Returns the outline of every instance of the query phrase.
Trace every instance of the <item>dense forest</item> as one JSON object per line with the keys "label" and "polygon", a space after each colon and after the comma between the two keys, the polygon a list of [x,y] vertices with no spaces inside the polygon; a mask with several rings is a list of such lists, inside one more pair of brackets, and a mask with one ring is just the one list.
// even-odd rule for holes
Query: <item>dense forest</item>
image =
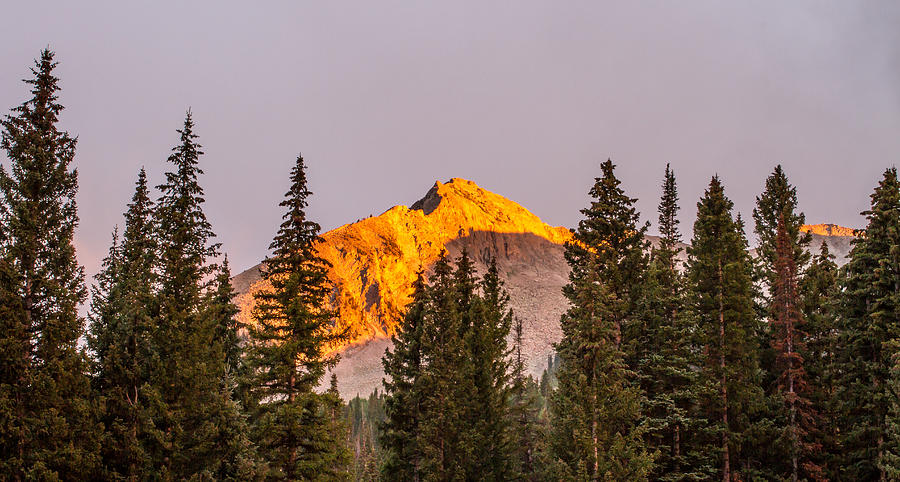
{"label": "dense forest", "polygon": [[[261,274],[271,287],[256,294],[252,324],[238,324],[227,260],[204,213],[200,146],[189,110],[167,161],[170,170],[153,190],[143,169],[137,174],[132,200],[124,208],[124,227],[113,229],[110,249],[89,291],[72,242],[77,223],[76,138],[58,128],[61,106],[53,52],[44,49],[31,72],[29,98],[2,119],[2,146],[8,159],[0,169],[0,477],[5,480],[797,480],[900,480],[900,183],[896,168],[887,169],[872,193],[865,232],[854,241],[848,264],[839,269],[825,244],[811,247],[796,192],[780,165],[769,176],[752,212],[752,230],[760,242],[752,256],[745,223],[715,175],[699,201],[685,264],[680,258],[679,199],[675,174],[666,166],[658,210],[659,244],[650,246],[633,199],[623,190],[611,160],[603,163],[564,255],[572,271],[563,292],[570,305],[560,320],[563,336],[539,380],[527,374],[520,350],[523,326],[515,314],[495,263],[479,275],[465,250],[455,260],[446,255],[418,276],[411,301],[383,361],[386,377],[383,390],[344,403],[331,376],[330,389],[320,389],[345,335],[336,329],[327,264],[315,251],[321,228],[305,215],[310,197],[304,160],[298,155],[282,202],[283,222],[276,230]],[[79,314],[80,304],[90,304],[86,321]]]}

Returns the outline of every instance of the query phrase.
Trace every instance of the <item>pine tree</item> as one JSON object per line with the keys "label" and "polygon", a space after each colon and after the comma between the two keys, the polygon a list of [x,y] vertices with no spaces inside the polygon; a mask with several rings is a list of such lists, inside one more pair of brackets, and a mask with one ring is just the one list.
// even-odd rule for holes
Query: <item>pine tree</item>
{"label": "pine tree", "polygon": [[345,335],[331,329],[338,314],[330,308],[328,299],[331,289],[327,276],[328,262],[319,256],[317,249],[320,228],[318,224],[307,219],[305,211],[311,193],[308,189],[304,161],[299,155],[291,172],[291,186],[280,206],[286,209],[281,226],[270,247],[273,255],[265,260],[262,275],[271,287],[255,294],[254,323],[249,328],[251,343],[249,354],[253,397],[257,402],[255,434],[260,448],[267,457],[275,476],[291,479],[310,478],[323,474],[335,474],[343,469],[333,466],[345,448],[327,445],[329,424],[322,397],[314,392],[326,370],[337,359],[328,355],[329,347],[341,341]]}
{"label": "pine tree", "polygon": [[836,404],[836,381],[838,374],[836,370],[837,336],[835,315],[838,298],[839,271],[824,239],[820,246],[819,254],[813,258],[800,283],[800,289],[802,296],[802,313],[806,320],[807,341],[805,350],[801,352],[804,357],[808,380],[813,381],[810,385],[810,398],[812,405],[820,410],[820,435],[819,440],[822,445],[822,452],[818,460],[825,468],[829,479],[839,479],[839,437]]}
{"label": "pine tree", "polygon": [[824,476],[823,468],[812,461],[822,447],[816,440],[818,429],[818,416],[809,398],[809,388],[802,353],[806,345],[805,320],[801,311],[794,245],[789,237],[783,214],[777,227],[776,242],[775,276],[772,288],[772,315],[773,347],[776,354],[777,390],[784,405],[782,438],[790,456],[789,476],[792,481],[797,481],[802,476],[814,480],[822,480]]}
{"label": "pine tree", "polygon": [[[585,269],[586,265],[594,265],[599,271],[599,278],[603,280],[616,304],[611,307],[612,321],[616,330],[616,343],[620,345],[624,330],[626,337],[633,328],[629,323],[639,291],[640,281],[647,264],[645,235],[648,225],[639,225],[640,216],[633,205],[638,199],[628,197],[620,186],[621,182],[615,176],[615,165],[609,159],[601,165],[602,177],[596,179],[588,194],[592,197],[590,206],[581,210],[583,217],[573,235],[573,240],[566,248],[565,256],[576,278],[586,276]],[[640,322],[636,321],[632,324],[640,327]]]}
{"label": "pine tree", "polygon": [[[25,453],[27,430],[25,412],[31,366],[28,354],[30,345],[29,328],[25,322],[25,314],[16,289],[17,275],[7,260],[5,254],[0,254],[0,455],[0,474],[12,480],[21,479],[25,469]],[[0,246],[6,246],[3,229],[0,225]]]}
{"label": "pine tree", "polygon": [[135,478],[151,469],[155,449],[151,441],[160,438],[152,423],[152,410],[147,403],[158,398],[157,393],[149,384],[151,349],[150,343],[153,272],[154,244],[150,215],[152,207],[147,187],[146,175],[143,168],[139,174],[134,195],[125,215],[126,225],[121,245],[114,240],[92,292],[88,345],[96,358],[94,385],[104,401],[104,408],[101,418],[106,428],[102,444],[104,464],[108,477]]}
{"label": "pine tree", "polygon": [[199,156],[203,154],[193,132],[193,120],[189,110],[180,133],[180,143],[174,147],[168,161],[174,165],[174,172],[166,172],[166,182],[157,188],[162,192],[153,212],[158,258],[155,271],[158,279],[154,302],[156,324],[152,334],[153,359],[159,361],[151,376],[151,384],[159,390],[160,398],[154,424],[165,432],[161,453],[157,456],[162,476],[169,478],[210,477],[238,477],[237,451],[242,451],[247,445],[220,447],[226,433],[239,433],[242,420],[230,392],[222,386],[226,377],[225,348],[216,335],[222,319],[211,315],[210,298],[206,293],[213,288],[208,277],[214,273],[217,265],[207,262],[219,254],[219,244],[209,242],[215,236],[202,208],[205,201],[198,177],[204,172],[198,167]]}
{"label": "pine tree", "polygon": [[690,292],[688,300],[689,309],[697,324],[697,342],[702,348],[705,359],[702,365],[701,380],[706,389],[699,394],[702,412],[712,429],[709,437],[698,437],[707,447],[700,452],[717,457],[720,477],[727,482],[737,476],[746,464],[741,448],[745,431],[749,428],[751,415],[760,408],[762,397],[758,376],[757,347],[753,337],[756,327],[751,280],[751,267],[740,220],[732,217],[733,204],[725,195],[723,186],[717,177],[713,177],[705,194],[698,204],[698,213],[689,254],[687,277]]}
{"label": "pine tree", "polygon": [[2,251],[9,286],[5,289],[16,298],[6,307],[17,317],[9,322],[11,342],[15,359],[25,355],[25,361],[13,363],[15,419],[3,424],[19,432],[12,441],[17,447],[7,464],[11,470],[4,475],[11,479],[59,477],[90,478],[98,467],[98,425],[88,377],[88,359],[77,343],[83,332],[83,320],[78,314],[78,307],[86,298],[83,269],[76,260],[73,236],[78,220],[76,203],[77,173],[70,165],[75,155],[76,139],[56,126],[63,106],[58,103],[58,78],[52,73],[56,65],[53,52],[44,49],[32,70],[34,78],[24,81],[31,86],[31,98],[17,107],[0,122],[3,128],[0,143],[10,161],[9,171],[0,166],[0,220],[3,226]]}
{"label": "pine tree", "polygon": [[522,356],[522,349],[524,328],[522,320],[516,316],[513,326],[514,351],[511,366],[511,380],[509,417],[512,434],[512,441],[511,452],[514,477],[520,480],[539,480],[539,459],[543,454],[544,449],[542,442],[544,435],[540,422],[541,401],[539,388],[534,380],[526,374],[525,362]]}
{"label": "pine tree", "polygon": [[644,277],[637,313],[642,322],[630,340],[630,351],[633,355],[640,385],[645,395],[642,411],[647,429],[646,439],[649,448],[658,452],[652,478],[663,480],[680,480],[703,477],[704,471],[700,469],[691,445],[699,421],[692,416],[697,378],[695,367],[698,363],[690,341],[694,328],[691,324],[692,318],[684,314],[684,280],[677,266],[681,237],[678,227],[678,196],[674,174],[667,164],[663,184],[663,191],[658,209],[660,237],[658,245],[651,250],[651,261]]}
{"label": "pine tree", "polygon": [[562,362],[558,374],[558,387],[552,396],[550,448],[552,455],[564,465],[564,472],[555,476],[560,479],[593,480],[645,480],[652,468],[653,458],[644,446],[640,424],[641,393],[630,381],[635,377],[626,367],[623,353],[619,347],[614,308],[616,301],[600,277],[598,267],[589,263],[581,269],[582,276],[570,275],[570,283],[563,290],[572,305],[561,320],[563,339],[555,346]]}
{"label": "pine tree", "polygon": [[[474,390],[469,398],[470,424],[467,444],[472,452],[467,473],[483,480],[508,480],[511,474],[512,464],[510,454],[512,450],[509,430],[508,403],[510,396],[510,368],[507,338],[511,329],[513,314],[509,307],[509,296],[504,289],[495,258],[492,258],[486,272],[479,283],[480,295],[469,309],[473,314],[470,327],[465,337],[468,366],[471,370],[468,375],[474,384]],[[469,262],[465,249],[458,264],[457,276]],[[463,276],[462,282],[468,285],[468,280]]]}
{"label": "pine tree", "polygon": [[420,378],[422,398],[422,417],[419,424],[418,441],[422,456],[420,471],[424,480],[456,480],[465,478],[467,465],[474,454],[467,450],[466,442],[469,426],[467,406],[470,397],[474,390],[474,385],[468,374],[465,340],[467,315],[461,313],[463,304],[473,298],[475,282],[471,267],[464,264],[455,273],[445,252],[432,268],[433,273],[428,291],[428,308],[426,312],[422,338],[424,371]]}
{"label": "pine tree", "polygon": [[648,226],[638,226],[639,216],[633,205],[637,201],[625,194],[615,176],[613,163],[608,160],[601,165],[602,173],[589,192],[592,199],[591,205],[580,212],[584,215],[564,253],[571,270],[570,282],[562,291],[572,305],[561,321],[563,337],[556,347],[561,359],[557,389],[553,396],[551,450],[554,456],[563,462],[572,476],[581,473],[592,478],[645,478],[652,466],[652,458],[645,449],[642,438],[644,432],[638,426],[642,393],[631,385],[637,375],[626,366],[626,358],[633,361],[637,356],[622,351],[622,338],[625,334],[625,347],[633,346],[630,342],[641,329],[641,321],[628,319],[634,314],[640,282],[646,268],[644,233]]}
{"label": "pine tree", "polygon": [[895,167],[887,170],[871,197],[871,208],[863,213],[868,220],[865,235],[854,240],[842,293],[836,370],[840,375],[836,398],[840,415],[841,450],[844,456],[842,476],[855,480],[884,480],[884,453],[892,447],[887,447],[886,420],[893,396],[888,388],[893,358],[896,352],[894,341],[900,338],[900,327],[896,321],[900,312],[900,201],[900,188]]}
{"label": "pine tree", "polygon": [[789,181],[781,165],[777,165],[772,173],[766,180],[764,192],[756,198],[756,206],[753,211],[753,218],[755,222],[755,232],[760,240],[757,252],[764,268],[764,274],[769,286],[774,286],[775,278],[775,267],[777,256],[777,228],[780,220],[783,216],[786,234],[798,269],[798,274],[802,272],[810,259],[810,255],[806,250],[811,240],[811,234],[801,231],[801,227],[805,224],[805,214],[798,211],[798,204],[796,188]]}
{"label": "pine tree", "polygon": [[216,344],[221,344],[224,351],[226,372],[231,378],[235,379],[245,376],[244,363],[242,356],[241,340],[239,336],[239,325],[236,317],[241,310],[233,303],[234,292],[231,282],[231,275],[227,255],[218,269],[212,289],[207,293],[207,299],[204,304],[208,310],[207,316],[211,318],[215,324],[214,340]]}
{"label": "pine tree", "polygon": [[419,481],[422,455],[417,436],[422,414],[422,405],[424,394],[421,389],[421,378],[424,367],[422,339],[428,300],[428,295],[423,273],[420,271],[413,285],[412,300],[400,325],[396,334],[392,336],[393,349],[387,349],[382,360],[385,373],[384,385],[385,391],[385,421],[379,428],[379,439],[384,451],[384,459],[381,471],[385,479]]}

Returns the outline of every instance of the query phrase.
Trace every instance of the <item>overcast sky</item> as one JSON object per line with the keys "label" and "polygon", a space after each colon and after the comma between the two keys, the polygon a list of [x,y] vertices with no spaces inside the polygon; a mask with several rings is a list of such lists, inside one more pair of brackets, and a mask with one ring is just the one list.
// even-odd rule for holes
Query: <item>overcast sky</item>
{"label": "overcast sky", "polygon": [[552,225],[575,226],[600,162],[611,156],[627,191],[637,198],[645,218],[654,221],[664,163],[670,162],[678,176],[684,229],[694,222],[695,204],[713,173],[722,176],[727,192],[747,219],[767,174],[780,162],[796,187],[808,221],[860,227],[869,196],[883,169],[900,160],[900,2],[799,1],[747,2],[513,2],[244,2],[230,6],[227,2],[6,2],[0,10],[0,107],[4,112],[26,99],[28,69],[45,45],[58,52],[63,127],[79,137],[78,152],[80,228],[77,237],[79,259],[93,275],[131,194],[138,169],[145,166],[154,185],[159,184],[187,107],[191,107],[206,155],[201,158],[207,213],[237,273],[261,260],[280,220],[279,202],[288,185],[288,173],[299,151],[306,158],[313,197],[309,214],[327,230],[420,198],[438,178],[464,177],[524,205]]}

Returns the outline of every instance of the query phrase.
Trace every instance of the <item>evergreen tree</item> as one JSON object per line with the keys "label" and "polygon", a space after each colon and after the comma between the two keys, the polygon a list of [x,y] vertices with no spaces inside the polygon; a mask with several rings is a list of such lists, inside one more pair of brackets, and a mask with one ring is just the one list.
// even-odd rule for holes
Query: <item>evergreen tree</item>
{"label": "evergreen tree", "polygon": [[762,394],[758,378],[757,348],[753,337],[756,327],[751,280],[751,267],[740,220],[732,217],[733,204],[725,195],[723,186],[717,177],[713,177],[705,194],[698,204],[698,213],[689,254],[687,278],[689,288],[688,307],[697,324],[697,341],[705,357],[701,370],[703,389],[699,395],[702,413],[712,429],[707,437],[700,435],[696,439],[707,446],[700,453],[716,456],[720,477],[727,481],[738,476],[741,470],[752,470],[741,449],[747,441],[744,436],[750,425],[750,417],[761,408]]}
{"label": "evergreen tree", "polygon": [[423,396],[420,379],[424,367],[422,340],[429,293],[421,270],[413,286],[412,300],[396,334],[392,336],[393,349],[387,349],[382,360],[385,373],[384,383],[385,391],[385,421],[379,428],[379,439],[384,451],[384,459],[381,471],[384,478],[390,480],[405,480],[416,481],[420,480],[420,468],[422,455],[417,436],[421,421]]}
{"label": "evergreen tree", "polygon": [[658,209],[660,237],[659,244],[651,250],[651,261],[644,278],[640,301],[637,312],[642,324],[630,341],[632,347],[629,351],[634,354],[640,385],[645,395],[642,411],[647,429],[646,440],[649,448],[658,452],[653,474],[653,479],[668,480],[680,480],[702,478],[705,473],[698,464],[691,443],[699,422],[691,416],[697,382],[696,366],[698,362],[691,344],[692,318],[684,315],[684,280],[677,266],[681,237],[678,227],[678,194],[674,175],[667,164],[663,184],[663,192]]}
{"label": "evergreen tree", "polygon": [[104,408],[101,418],[106,428],[103,439],[102,452],[107,477],[135,478],[151,469],[154,460],[152,442],[160,437],[152,423],[152,410],[147,403],[158,398],[157,393],[149,384],[151,349],[150,344],[152,295],[154,246],[150,216],[152,205],[148,193],[146,175],[143,168],[139,174],[134,195],[125,215],[126,225],[122,242],[118,245],[115,234],[113,244],[93,287],[92,294],[88,343],[96,360],[94,385],[104,401]]}
{"label": "evergreen tree", "polygon": [[620,344],[624,329],[628,337],[630,331],[640,329],[640,322],[636,321],[629,326],[628,318],[632,315],[643,273],[647,265],[645,236],[647,225],[639,225],[640,216],[633,205],[638,199],[628,197],[620,186],[621,182],[615,176],[615,165],[608,159],[601,165],[602,177],[596,179],[589,193],[592,199],[590,206],[581,210],[583,217],[573,235],[573,241],[566,246],[565,257],[576,279],[589,275],[584,271],[588,265],[595,266],[616,304],[610,307],[612,319],[616,332],[616,345]]}
{"label": "evergreen tree", "polygon": [[344,334],[331,329],[338,314],[329,307],[330,284],[327,277],[328,262],[319,256],[316,245],[320,241],[318,224],[307,219],[305,212],[311,193],[308,189],[304,161],[299,155],[291,172],[291,186],[280,206],[286,209],[281,226],[270,247],[273,255],[265,260],[262,275],[271,288],[255,293],[254,323],[249,328],[251,339],[249,359],[252,381],[252,398],[257,401],[255,434],[260,448],[267,457],[275,476],[290,479],[324,477],[326,473],[337,478],[345,469],[335,465],[345,451],[344,447],[328,444],[330,424],[325,399],[313,391],[329,366],[336,362],[336,358],[328,355],[329,347],[343,340]]}
{"label": "evergreen tree", "polygon": [[790,464],[787,471],[792,481],[797,481],[800,476],[814,480],[821,480],[825,477],[822,467],[812,461],[822,447],[816,440],[818,429],[818,416],[809,399],[809,390],[802,352],[806,345],[805,320],[801,311],[794,245],[789,237],[783,214],[777,227],[776,243],[775,276],[772,291],[772,313],[773,347],[776,354],[777,390],[784,404],[783,413],[784,424],[781,437],[790,455]]}
{"label": "evergreen tree", "polygon": [[9,472],[3,475],[10,479],[67,477],[90,478],[98,467],[98,425],[88,377],[88,359],[77,343],[83,332],[83,320],[78,314],[78,307],[86,298],[83,269],[76,260],[73,236],[78,220],[76,203],[77,173],[70,165],[75,155],[76,139],[56,126],[63,106],[58,103],[58,78],[52,73],[56,65],[53,52],[44,49],[32,70],[34,78],[24,81],[31,86],[31,98],[12,110],[0,123],[3,129],[0,142],[10,161],[9,170],[0,165],[0,220],[3,226],[2,246],[3,262],[8,285],[4,290],[14,298],[4,309],[12,311],[8,337],[12,346],[11,389],[15,419],[2,423],[17,433],[11,441],[16,450],[3,456]]}
{"label": "evergreen tree", "polygon": [[[642,329],[639,321],[628,322],[634,312],[640,283],[646,267],[644,236],[647,226],[638,226],[639,216],[633,205],[637,200],[627,196],[621,188],[611,160],[602,163],[602,177],[597,178],[589,193],[592,198],[591,205],[580,212],[584,215],[564,253],[571,270],[570,282],[562,291],[572,305],[561,321],[563,337],[556,347],[561,359],[557,389],[554,393],[551,414],[551,452],[565,464],[570,476],[588,476],[592,478],[646,478],[652,466],[652,458],[645,449],[639,425],[641,394],[632,384],[637,375],[626,366],[626,353],[622,351],[622,338],[625,333],[626,348]],[[628,359],[633,361],[637,356],[629,354]]]}
{"label": "evergreen tree", "polygon": [[521,319],[516,317],[513,326],[514,351],[511,367],[511,389],[509,414],[511,430],[513,435],[510,449],[512,458],[513,473],[516,478],[522,480],[539,480],[539,458],[543,455],[544,449],[542,441],[544,435],[540,421],[541,404],[539,388],[533,379],[526,375],[526,367],[522,355],[523,333],[523,324]]}
{"label": "evergreen tree", "polygon": [[841,452],[843,453],[842,476],[852,480],[885,480],[884,455],[890,440],[886,432],[886,419],[893,397],[888,387],[891,375],[892,360],[896,352],[895,342],[900,336],[900,327],[896,321],[900,312],[900,201],[900,188],[895,167],[887,170],[871,197],[871,208],[863,213],[869,221],[864,235],[854,240],[841,297],[840,318],[836,371],[840,374],[836,398],[840,415]]}
{"label": "evergreen tree", "polygon": [[827,244],[823,241],[818,255],[813,258],[800,283],[800,289],[802,297],[802,313],[806,320],[807,341],[805,349],[801,352],[805,361],[805,366],[810,382],[810,401],[819,411],[821,454],[817,461],[826,469],[826,476],[830,479],[839,479],[839,438],[837,414],[836,381],[838,374],[836,370],[837,336],[835,317],[838,297],[839,273],[833,256],[829,251]]}
{"label": "evergreen tree", "polygon": [[[509,296],[504,289],[495,258],[491,258],[488,269],[479,283],[481,293],[469,310],[475,313],[465,339],[469,376],[475,386],[469,398],[469,418],[472,422],[469,427],[468,444],[472,452],[467,473],[483,480],[508,480],[512,469],[511,453],[512,449],[507,405],[511,394],[509,352],[507,340],[512,324],[513,314],[509,307]],[[469,262],[467,253],[464,249],[457,268],[458,278]],[[468,284],[467,276],[462,276],[462,283]]]}
{"label": "evergreen tree", "polygon": [[810,260],[810,255],[806,250],[811,240],[811,233],[800,231],[805,222],[805,214],[798,211],[798,204],[796,188],[789,181],[781,166],[777,165],[771,175],[766,179],[764,192],[756,198],[756,206],[753,211],[753,218],[755,222],[755,232],[759,239],[758,254],[764,269],[764,275],[770,287],[774,286],[775,278],[775,266],[777,258],[777,227],[783,216],[786,235],[800,274]]}
{"label": "evergreen tree", "polygon": [[456,480],[465,478],[467,465],[473,455],[466,445],[469,426],[467,404],[474,389],[473,381],[468,377],[465,340],[466,328],[461,308],[462,303],[471,300],[475,284],[470,266],[464,266],[455,273],[445,252],[433,267],[433,273],[428,291],[428,308],[425,313],[422,338],[424,371],[420,377],[422,400],[422,417],[419,423],[418,442],[422,456],[420,470],[425,480]]}
{"label": "evergreen tree", "polygon": [[160,473],[167,478],[211,477],[228,478],[240,476],[237,451],[244,451],[246,444],[221,446],[228,433],[240,433],[242,421],[230,391],[222,387],[226,376],[225,348],[216,335],[222,319],[210,315],[210,297],[207,292],[211,287],[208,277],[214,273],[217,265],[207,262],[218,254],[219,244],[209,242],[215,236],[202,208],[205,201],[198,177],[204,172],[198,167],[199,156],[203,154],[194,134],[192,116],[188,110],[178,143],[167,160],[174,165],[174,172],[166,172],[166,182],[157,188],[162,192],[153,212],[158,259],[156,263],[157,288],[153,305],[156,323],[152,335],[153,359],[157,364],[151,376],[151,383],[160,393],[153,424],[165,433],[158,459]]}
{"label": "evergreen tree", "polygon": [[222,345],[224,351],[226,372],[231,378],[236,379],[245,376],[244,363],[242,356],[242,349],[239,334],[239,325],[236,317],[241,310],[233,303],[234,292],[231,282],[231,275],[227,257],[226,255],[216,275],[212,289],[207,294],[205,305],[209,312],[206,314],[215,322],[215,329],[214,338],[216,343]]}
{"label": "evergreen tree", "polygon": [[552,397],[550,448],[554,458],[564,465],[563,473],[556,474],[557,478],[583,480],[641,480],[647,478],[653,463],[652,455],[645,449],[642,438],[644,433],[640,425],[641,394],[631,381],[635,376],[626,368],[623,351],[618,347],[614,307],[617,301],[600,278],[598,267],[590,263],[581,270],[581,277],[576,277],[574,269],[564,292],[572,305],[561,320],[563,339],[555,346],[562,362],[558,374],[558,387]]}
{"label": "evergreen tree", "polygon": [[[25,411],[28,393],[31,364],[29,354],[30,342],[29,331],[20,298],[16,290],[17,277],[5,255],[0,255],[0,455],[0,474],[11,480],[21,479],[25,469],[25,453],[27,430]],[[3,236],[3,226],[0,226],[0,246],[6,246]]]}

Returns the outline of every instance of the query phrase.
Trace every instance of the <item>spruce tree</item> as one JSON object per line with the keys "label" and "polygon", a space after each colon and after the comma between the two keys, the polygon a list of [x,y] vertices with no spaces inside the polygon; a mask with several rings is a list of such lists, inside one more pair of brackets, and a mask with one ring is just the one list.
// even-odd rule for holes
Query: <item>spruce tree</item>
{"label": "spruce tree", "polygon": [[422,417],[419,424],[418,441],[422,456],[420,470],[426,480],[456,480],[465,478],[467,466],[474,454],[466,446],[469,424],[467,407],[475,385],[468,375],[467,357],[465,341],[467,314],[462,313],[461,304],[469,302],[473,298],[475,282],[471,266],[465,263],[455,273],[445,252],[432,268],[431,284],[428,290],[428,309],[425,314],[422,342],[423,348],[423,361],[426,367],[420,378],[422,398]]}
{"label": "spruce tree", "polygon": [[382,476],[388,480],[404,480],[417,481],[421,479],[420,472],[422,454],[417,437],[422,414],[422,405],[424,394],[421,389],[421,379],[423,368],[423,333],[428,300],[428,295],[423,273],[420,270],[413,285],[412,300],[400,325],[396,334],[392,336],[393,349],[387,349],[382,360],[385,373],[384,383],[385,393],[385,421],[379,428],[379,440],[384,452],[384,460],[381,468]]}
{"label": "spruce tree", "polygon": [[826,476],[830,479],[839,479],[839,437],[837,413],[836,382],[838,375],[836,368],[836,354],[839,349],[837,342],[836,308],[838,299],[839,271],[824,239],[818,254],[813,258],[800,283],[800,288],[802,299],[802,313],[806,320],[807,342],[803,355],[810,385],[810,399],[813,406],[819,410],[821,454],[817,461],[826,469]]}
{"label": "spruce tree", "polygon": [[632,320],[646,263],[644,236],[647,226],[639,226],[639,215],[634,207],[636,200],[625,195],[614,172],[615,165],[609,159],[601,165],[602,177],[597,178],[589,193],[592,198],[590,206],[580,211],[584,215],[573,235],[573,240],[566,245],[565,257],[571,269],[569,283],[562,291],[572,305],[560,321],[564,336],[556,347],[561,359],[557,389],[554,393],[551,414],[551,450],[554,456],[563,462],[571,476],[585,475],[594,478],[645,478],[652,466],[652,458],[645,449],[639,425],[641,394],[633,385],[636,375],[626,364],[626,360],[634,360],[637,356],[623,351],[622,338],[625,334],[625,347],[635,346],[630,343],[642,329],[640,320]]}
{"label": "spruce tree", "polygon": [[757,346],[754,339],[756,320],[753,308],[753,290],[751,284],[751,267],[740,220],[732,217],[733,204],[726,196],[719,178],[714,176],[698,206],[686,275],[689,288],[688,307],[697,324],[696,337],[705,359],[701,366],[701,383],[705,389],[698,394],[702,415],[712,428],[706,436],[701,435],[696,438],[706,448],[701,448],[701,453],[714,456],[719,478],[728,481],[737,476],[747,464],[742,448],[745,432],[750,426],[750,416],[761,408],[762,394],[758,378]]}
{"label": "spruce tree", "polygon": [[841,451],[843,455],[842,476],[854,480],[882,479],[886,478],[884,460],[886,451],[893,450],[887,433],[886,420],[893,398],[889,388],[893,358],[896,353],[896,341],[900,336],[900,327],[896,322],[900,308],[900,229],[900,188],[895,167],[885,171],[882,179],[871,196],[871,208],[863,213],[868,221],[864,236],[854,239],[841,296],[839,333],[835,365],[840,377],[835,398],[840,417]]}
{"label": "spruce tree", "polygon": [[626,367],[624,355],[619,346],[614,307],[617,301],[601,279],[598,266],[589,262],[577,278],[574,270],[564,292],[572,305],[561,320],[563,339],[555,346],[562,362],[558,374],[558,387],[552,394],[550,447],[553,457],[562,463],[563,471],[555,476],[560,479],[593,480],[645,480],[652,469],[653,456],[645,449],[643,439],[644,432],[640,425],[641,393],[632,383],[634,376]]}
{"label": "spruce tree", "polygon": [[44,49],[32,70],[33,78],[24,81],[31,86],[31,98],[15,108],[1,122],[0,143],[10,161],[9,169],[0,165],[0,217],[3,227],[1,252],[8,285],[5,289],[14,299],[5,307],[15,317],[9,321],[11,354],[16,360],[9,369],[15,371],[12,391],[14,419],[3,424],[17,433],[10,442],[16,446],[14,451],[3,455],[9,470],[5,475],[9,479],[66,477],[91,478],[98,468],[98,424],[88,376],[88,360],[78,341],[83,333],[83,320],[78,313],[78,307],[86,298],[83,269],[77,262],[72,238],[78,221],[75,197],[78,187],[77,172],[71,168],[77,140],[57,126],[63,106],[58,103],[59,79],[52,74],[56,64],[53,52]]}
{"label": "spruce tree", "polygon": [[783,425],[780,438],[790,458],[786,473],[793,482],[802,477],[821,481],[824,477],[823,468],[813,461],[819,454],[822,445],[818,441],[818,415],[811,403],[803,354],[806,344],[805,319],[801,311],[795,250],[785,222],[785,216],[781,215],[777,226],[776,243],[775,274],[772,292],[771,324],[773,333],[773,347],[776,354],[777,392],[783,404]]}
{"label": "spruce tree", "polygon": [[572,242],[566,246],[565,257],[576,279],[587,275],[585,266],[592,265],[599,271],[598,275],[604,282],[616,304],[610,307],[612,318],[616,331],[616,343],[620,345],[624,330],[626,338],[630,331],[639,328],[640,322],[629,323],[639,291],[640,281],[647,264],[645,235],[648,224],[639,225],[640,216],[634,206],[637,199],[628,197],[621,187],[621,183],[615,175],[615,166],[610,159],[601,164],[602,176],[596,179],[589,193],[592,199],[590,206],[580,210],[583,217],[574,233]]}
{"label": "spruce tree", "polygon": [[777,243],[777,227],[783,216],[784,224],[787,237],[800,275],[810,259],[810,255],[806,250],[811,240],[811,233],[800,231],[805,222],[805,214],[798,211],[798,204],[796,188],[789,181],[781,165],[777,165],[772,173],[766,180],[764,192],[756,198],[756,206],[752,212],[755,225],[755,232],[759,239],[758,254],[763,266],[765,279],[770,287],[774,286]]}
{"label": "spruce tree", "polygon": [[216,335],[222,320],[210,315],[208,290],[213,289],[208,278],[216,271],[216,264],[208,262],[219,254],[219,244],[210,242],[215,235],[203,211],[204,197],[198,178],[203,172],[198,166],[201,146],[197,143],[191,112],[188,110],[182,129],[178,130],[180,141],[168,159],[175,169],[166,173],[166,182],[157,187],[162,192],[153,212],[158,258],[156,264],[157,288],[153,305],[156,322],[152,334],[153,360],[159,361],[151,376],[151,383],[161,393],[154,424],[166,434],[162,439],[159,469],[163,477],[179,478],[202,477],[238,477],[237,452],[245,446],[220,447],[225,433],[240,431],[240,414],[222,386],[226,374],[225,348]]}
{"label": "spruce tree", "polygon": [[702,477],[705,472],[698,466],[691,442],[694,438],[699,421],[692,416],[697,380],[696,369],[697,361],[691,342],[692,318],[684,314],[684,279],[677,266],[681,237],[678,227],[678,197],[675,176],[667,164],[663,184],[663,191],[658,209],[660,238],[658,245],[651,250],[651,261],[644,277],[637,313],[642,322],[630,341],[635,359],[639,382],[645,396],[642,411],[647,429],[646,440],[649,448],[658,452],[652,478],[663,480],[680,480]]}
{"label": "spruce tree", "polygon": [[262,276],[271,288],[255,293],[254,323],[249,327],[251,342],[248,358],[251,372],[252,398],[258,402],[255,415],[255,437],[262,452],[266,455],[275,477],[291,479],[337,476],[347,469],[335,465],[345,448],[328,443],[329,418],[326,412],[329,406],[326,399],[314,392],[326,370],[337,359],[328,354],[331,347],[343,339],[344,334],[331,329],[338,314],[330,307],[329,298],[332,288],[327,277],[329,263],[317,253],[320,226],[306,217],[309,196],[304,161],[299,155],[291,172],[291,186],[280,206],[286,210],[278,232],[270,246],[272,255],[265,260]]}
{"label": "spruce tree", "polygon": [[[511,453],[512,449],[507,405],[511,394],[509,351],[507,340],[512,324],[513,314],[509,307],[509,296],[504,289],[495,258],[491,258],[488,268],[479,283],[480,295],[470,309],[474,312],[466,338],[467,365],[471,370],[469,375],[475,387],[469,399],[470,421],[468,446],[473,450],[467,473],[483,480],[506,480],[510,478],[512,469]],[[458,275],[469,260],[465,250],[457,268]]]}
{"label": "spruce tree", "polygon": [[153,410],[148,403],[159,398],[149,382],[151,352],[150,335],[153,324],[150,307],[152,303],[154,244],[150,217],[152,206],[148,192],[146,175],[143,168],[139,174],[134,195],[125,215],[125,229],[121,244],[114,240],[92,292],[88,345],[96,358],[94,385],[105,402],[101,418],[106,428],[103,439],[102,451],[107,477],[135,478],[151,469],[154,462],[153,455],[158,449],[152,442],[160,437],[152,423]]}
{"label": "spruce tree", "polygon": [[522,353],[523,335],[524,329],[522,320],[516,316],[513,326],[514,349],[511,364],[511,378],[509,418],[512,435],[512,444],[510,448],[513,466],[512,475],[519,480],[539,480],[540,466],[540,459],[544,454],[543,439],[544,435],[540,419],[541,404],[539,387],[532,377],[526,375],[526,368]]}

